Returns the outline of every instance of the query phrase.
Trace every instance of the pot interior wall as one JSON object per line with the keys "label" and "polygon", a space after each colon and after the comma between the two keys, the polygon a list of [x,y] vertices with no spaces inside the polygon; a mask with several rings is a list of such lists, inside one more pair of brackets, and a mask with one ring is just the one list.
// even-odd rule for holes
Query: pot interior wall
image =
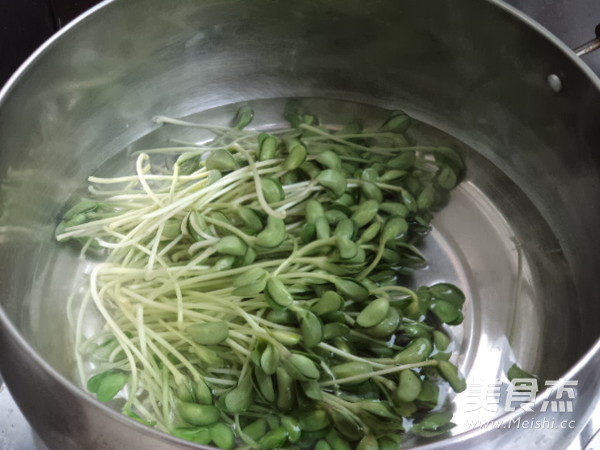
{"label": "pot interior wall", "polygon": [[[426,251],[445,260],[417,281],[427,282],[441,277],[462,283],[470,295],[468,318],[460,331],[462,368],[473,377],[493,357],[497,374],[512,360],[549,378],[561,376],[599,337],[594,320],[600,313],[600,296],[596,288],[596,274],[600,264],[600,241],[596,232],[600,215],[600,135],[594,119],[600,116],[600,97],[597,87],[565,56],[540,35],[482,1],[370,2],[367,9],[362,1],[333,2],[207,1],[180,0],[176,5],[156,0],[127,0],[107,5],[45,50],[32,69],[22,74],[0,107],[0,155],[2,213],[0,225],[0,293],[3,309],[35,349],[64,375],[73,376],[71,331],[66,325],[65,304],[89,263],[53,242],[53,229],[67,199],[104,163],[158,127],[150,119],[159,114],[182,117],[204,111],[216,121],[233,108],[216,108],[248,100],[306,97],[337,101],[307,100],[336,124],[344,117],[361,114],[371,119],[383,117],[381,108],[404,109],[419,120],[449,134],[439,134],[422,125],[414,132],[452,141],[466,157],[468,177],[439,218]],[[283,101],[256,101],[266,124],[272,122]],[[560,74],[565,89],[557,95],[545,83],[549,73]],[[499,32],[488,33],[492,21]]]}

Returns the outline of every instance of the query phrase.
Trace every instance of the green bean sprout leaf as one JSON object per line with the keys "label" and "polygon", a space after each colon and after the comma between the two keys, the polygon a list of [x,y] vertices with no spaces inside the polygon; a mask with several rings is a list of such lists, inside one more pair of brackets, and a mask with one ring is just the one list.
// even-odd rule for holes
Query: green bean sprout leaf
{"label": "green bean sprout leaf", "polygon": [[439,436],[444,434],[450,431],[455,426],[452,422],[446,425],[438,428],[434,430],[423,429],[423,427],[419,424],[414,425],[410,430],[411,433],[427,438]]}
{"label": "green bean sprout leaf", "polygon": [[429,183],[421,192],[417,198],[417,210],[421,211],[430,209],[434,203],[435,197],[435,191],[434,187]]}
{"label": "green bean sprout leaf", "polygon": [[234,279],[233,284],[234,287],[242,287],[250,283],[256,282],[264,279],[266,283],[266,279],[268,275],[267,271],[260,267],[254,267],[245,271]]}
{"label": "green bean sprout leaf", "polygon": [[215,322],[197,323],[186,328],[186,331],[190,336],[194,342],[203,345],[216,345],[221,343],[227,339],[229,335],[229,329],[226,322],[219,321]]}
{"label": "green bean sprout leaf", "polygon": [[359,249],[358,245],[348,238],[344,236],[337,236],[336,243],[339,253],[341,259],[347,260],[351,259],[357,256]]}
{"label": "green bean sprout leaf", "polygon": [[456,174],[452,168],[447,165],[443,165],[440,169],[437,175],[437,181],[440,187],[447,190],[451,190],[456,186],[457,182],[457,178]]}
{"label": "green bean sprout leaf", "polygon": [[285,428],[288,433],[288,439],[291,443],[295,443],[300,439],[302,430],[300,424],[298,420],[292,417],[288,416],[284,416],[281,420],[281,424],[283,428]]}
{"label": "green bean sprout leaf", "polygon": [[322,341],[323,337],[323,326],[321,320],[317,315],[310,311],[302,309],[302,310],[297,311],[297,315],[304,344],[309,348],[314,347]]}
{"label": "green bean sprout leaf", "polygon": [[328,221],[325,216],[321,216],[323,217],[318,217],[315,221],[315,230],[316,238],[321,240],[328,239],[331,235],[331,229]]}
{"label": "green bean sprout leaf", "polygon": [[332,151],[328,150],[320,153],[316,156],[315,160],[324,167],[338,172],[342,170],[342,161],[339,155]]}
{"label": "green bean sprout leaf", "polygon": [[418,423],[421,429],[428,430],[435,430],[440,428],[448,424],[452,418],[452,412],[448,411],[443,412],[438,412],[430,414],[426,416]]}
{"label": "green bean sprout leaf", "polygon": [[111,401],[125,386],[129,380],[129,375],[122,371],[113,369],[96,375],[89,379],[87,386],[89,391],[96,394],[98,400],[105,403]]}
{"label": "green bean sprout leaf", "polygon": [[283,188],[281,184],[278,180],[271,178],[262,178],[261,181],[262,190],[266,201],[270,204],[282,201],[285,197],[285,193]]}
{"label": "green bean sprout leaf", "polygon": [[193,383],[193,387],[195,399],[196,403],[210,405],[213,403],[213,395],[211,390],[204,380],[198,379]]}
{"label": "green bean sprout leaf", "polygon": [[239,237],[235,235],[228,235],[221,238],[217,244],[217,251],[222,254],[228,255],[239,256],[244,256],[247,250],[247,244]]}
{"label": "green bean sprout leaf", "polygon": [[403,170],[392,169],[384,173],[379,179],[379,181],[383,183],[387,183],[392,182],[401,178],[405,177],[408,173],[407,171]]}
{"label": "green bean sprout leaf", "polygon": [[245,298],[251,298],[256,296],[260,293],[264,291],[267,283],[267,278],[265,277],[254,282],[246,284],[246,285],[235,288],[232,292],[233,295],[239,296]]}
{"label": "green bean sprout leaf", "polygon": [[323,399],[323,393],[321,389],[320,384],[315,379],[311,381],[305,381],[301,383],[301,386],[305,395],[310,399],[314,400],[319,401]]}
{"label": "green bean sprout leaf", "polygon": [[240,385],[224,394],[224,402],[225,406],[229,412],[234,413],[240,413],[247,410],[252,403],[253,397],[253,388],[249,385]]}
{"label": "green bean sprout leaf", "polygon": [[331,194],[335,198],[339,198],[345,191],[347,186],[347,182],[346,178],[343,173],[337,170],[329,169],[324,170],[316,177],[316,181],[327,189]]}
{"label": "green bean sprout leaf", "polygon": [[219,149],[212,152],[205,161],[205,165],[207,170],[230,171],[236,168],[236,162],[233,156],[229,151],[223,149]]}
{"label": "green bean sprout leaf", "polygon": [[458,393],[463,392],[466,388],[466,383],[464,378],[455,365],[450,362],[446,361],[438,361],[438,369],[442,377],[446,379],[454,391]]}
{"label": "green bean sprout leaf", "polygon": [[370,336],[376,338],[384,338],[390,336],[397,331],[400,321],[400,316],[397,309],[393,307],[390,307],[387,312],[386,316],[375,326],[364,329],[364,332]]}
{"label": "green bean sprout leaf", "polygon": [[386,122],[380,127],[380,130],[385,132],[404,133],[410,127],[411,121],[410,117],[402,111],[393,111],[390,115]]}
{"label": "green bean sprout leaf", "polygon": [[146,426],[152,427],[156,425],[156,421],[150,421],[146,420],[133,411],[124,409],[123,414]]}
{"label": "green bean sprout leaf", "polygon": [[408,224],[404,218],[400,216],[394,215],[388,218],[383,227],[381,234],[381,239],[383,242],[387,242],[392,239],[394,239],[398,236],[407,232],[408,230]]}
{"label": "green bean sprout leaf", "polygon": [[93,200],[87,199],[82,199],[82,200],[70,208],[63,216],[63,221],[67,222],[71,220],[75,217],[81,214],[84,214],[95,211],[101,206],[99,202]]}
{"label": "green bean sprout leaf", "polygon": [[290,306],[294,300],[292,296],[289,291],[284,284],[280,279],[274,277],[270,277],[266,284],[266,289],[270,297],[274,302],[283,307]]}
{"label": "green bean sprout leaf", "polygon": [[447,324],[456,325],[461,323],[463,319],[463,315],[460,308],[449,302],[441,300],[436,300],[431,302],[429,308],[442,322]]}
{"label": "green bean sprout leaf", "polygon": [[200,155],[196,152],[186,152],[181,155],[177,158],[176,165],[178,169],[179,174],[184,175],[189,175],[197,171],[200,167]]}
{"label": "green bean sprout leaf", "polygon": [[280,352],[276,348],[271,345],[267,345],[261,356],[260,361],[260,365],[262,369],[267,375],[271,375],[275,374],[279,366],[280,358]]}
{"label": "green bean sprout leaf", "polygon": [[380,231],[382,226],[381,222],[374,222],[365,229],[357,242],[359,244],[365,244],[370,242],[376,238]]}
{"label": "green bean sprout leaf", "polygon": [[100,360],[108,361],[110,356],[113,352],[113,351],[119,347],[119,341],[115,338],[111,338],[105,342],[101,345],[97,347],[93,354],[94,358]]}
{"label": "green bean sprout leaf", "polygon": [[462,307],[465,301],[465,295],[459,288],[452,284],[448,283],[438,283],[433,285],[429,289],[431,294],[433,298],[446,301],[453,304],[458,307]]}
{"label": "green bean sprout leaf", "polygon": [[364,198],[373,200],[380,204],[383,200],[383,193],[381,189],[374,183],[367,181],[363,181],[361,184],[361,190]]}
{"label": "green bean sprout leaf", "polygon": [[403,203],[395,202],[382,202],[379,206],[379,210],[380,210],[392,215],[396,215],[405,218],[409,215],[409,210]]}
{"label": "green bean sprout leaf", "polygon": [[325,217],[330,225],[336,225],[340,222],[344,220],[348,219],[348,215],[338,209],[330,209],[325,212]]}
{"label": "green bean sprout leaf", "polygon": [[306,223],[310,224],[314,224],[319,217],[324,217],[325,213],[324,209],[320,202],[312,199],[306,202],[305,209],[305,213]]}
{"label": "green bean sprout leaf", "polygon": [[523,370],[517,364],[513,364],[507,372],[507,376],[510,382],[514,385],[516,390],[530,391],[531,386],[535,383],[539,386],[543,384],[543,380],[539,377]]}
{"label": "green bean sprout leaf", "polygon": [[268,375],[257,366],[255,366],[254,372],[255,376],[255,380],[258,392],[266,401],[270,403],[274,403],[276,399],[276,393],[272,375]]}
{"label": "green bean sprout leaf", "polygon": [[334,232],[335,237],[345,238],[351,240],[354,236],[356,232],[354,222],[346,217],[338,221],[338,222]]}
{"label": "green bean sprout leaf", "polygon": [[331,421],[330,417],[327,411],[323,409],[318,408],[313,410],[303,413],[299,418],[301,428],[305,431],[316,431],[324,429],[330,425]]}
{"label": "green bean sprout leaf", "polygon": [[220,422],[210,427],[210,436],[212,441],[217,447],[221,449],[230,450],[235,447],[236,439],[235,435],[230,426],[222,422]]}
{"label": "green bean sprout leaf", "polygon": [[415,151],[404,151],[399,155],[389,160],[387,164],[391,168],[397,170],[407,170],[411,169],[414,165],[416,161],[416,155]]}
{"label": "green bean sprout leaf", "polygon": [[363,426],[351,414],[343,410],[337,409],[333,409],[330,413],[332,422],[339,433],[351,441],[355,441],[361,439],[363,436]]}
{"label": "green bean sprout leaf", "polygon": [[376,400],[364,400],[356,403],[357,407],[364,411],[376,416],[380,418],[387,419],[397,420],[400,418],[393,411],[387,402]]}
{"label": "green bean sprout leaf", "polygon": [[323,315],[331,312],[338,311],[344,304],[343,298],[335,291],[327,291],[322,294],[320,298],[316,303],[311,306],[311,311],[319,315]]}
{"label": "green bean sprout leaf", "polygon": [[377,201],[370,199],[372,200],[367,200],[361,204],[351,217],[358,227],[361,228],[371,222],[375,217],[378,211],[379,207],[379,203]]}
{"label": "green bean sprout leaf", "polygon": [[217,407],[210,405],[201,405],[193,403],[187,403],[183,402],[179,404],[178,409],[179,413],[184,421],[192,425],[201,426],[207,426],[215,424],[220,419],[220,413]]}
{"label": "green bean sprout leaf", "polygon": [[267,220],[267,224],[263,230],[256,236],[256,243],[260,246],[270,248],[278,247],[284,240],[286,235],[286,230],[284,221],[278,217],[269,216]]}
{"label": "green bean sprout leaf", "polygon": [[443,351],[449,348],[449,347],[452,342],[451,338],[445,333],[441,331],[437,330],[433,330],[433,338],[435,347],[440,351]]}
{"label": "green bean sprout leaf", "polygon": [[207,445],[211,442],[211,438],[210,429],[203,427],[178,427],[171,430],[171,434],[176,437],[190,441],[196,443],[203,445]]}
{"label": "green bean sprout leaf", "polygon": [[264,161],[272,159],[276,157],[279,144],[279,139],[275,136],[264,133],[261,133],[258,138],[259,142],[259,161]]}
{"label": "green bean sprout leaf", "polygon": [[433,408],[437,406],[440,394],[440,390],[438,386],[429,380],[424,378],[421,383],[421,389],[418,395],[416,400],[421,404],[428,408]]}
{"label": "green bean sprout leaf", "polygon": [[421,362],[427,359],[433,350],[432,342],[427,337],[417,337],[404,349],[397,354],[394,359],[396,363],[400,365],[407,364],[411,364]]}
{"label": "green bean sprout leaf", "polygon": [[286,361],[286,369],[292,378],[302,381],[313,381],[318,379],[320,375],[319,369],[311,359],[299,353],[291,353]]}
{"label": "green bean sprout leaf", "polygon": [[243,432],[248,436],[255,441],[259,440],[263,436],[267,433],[267,421],[263,418],[259,418],[253,422],[243,428]]}
{"label": "green bean sprout leaf", "polygon": [[363,286],[360,282],[354,280],[343,278],[339,278],[334,281],[336,287],[341,294],[353,300],[358,301],[364,301],[369,297],[369,293],[368,289]]}
{"label": "green bean sprout leaf", "polygon": [[259,449],[264,450],[276,449],[282,447],[288,438],[288,432],[284,427],[279,427],[266,433],[258,442]]}
{"label": "green bean sprout leaf", "polygon": [[335,375],[336,379],[343,379],[353,377],[359,375],[370,374],[373,370],[372,365],[365,362],[354,361],[340,364],[331,367],[332,373]]}
{"label": "green bean sprout leaf", "polygon": [[324,325],[323,330],[323,341],[328,341],[340,337],[347,336],[351,332],[350,328],[346,325],[338,322],[328,323]]}
{"label": "green bean sprout leaf", "polygon": [[255,211],[250,208],[246,207],[240,207],[237,211],[237,213],[243,222],[247,229],[250,234],[255,234],[259,232],[263,228],[263,224],[259,216]]}
{"label": "green bean sprout leaf", "polygon": [[234,120],[234,127],[241,130],[247,126],[251,123],[254,117],[254,110],[250,106],[246,105],[241,107],[238,111]]}
{"label": "green bean sprout leaf", "polygon": [[384,320],[384,319],[388,313],[390,305],[388,299],[384,297],[380,297],[370,302],[360,313],[357,317],[356,320],[359,326],[367,328],[375,326]]}
{"label": "green bean sprout leaf", "polygon": [[189,380],[185,380],[185,381],[178,383],[176,387],[176,395],[179,400],[186,402],[195,402],[195,395],[193,387]]}
{"label": "green bean sprout leaf", "polygon": [[288,157],[284,161],[282,165],[283,169],[289,171],[294,170],[302,165],[306,159],[308,154],[306,147],[300,142],[296,140],[292,140],[288,145]]}
{"label": "green bean sprout leaf", "polygon": [[403,402],[412,402],[419,396],[421,389],[421,379],[415,372],[409,369],[407,369],[400,372],[397,389],[394,397]]}

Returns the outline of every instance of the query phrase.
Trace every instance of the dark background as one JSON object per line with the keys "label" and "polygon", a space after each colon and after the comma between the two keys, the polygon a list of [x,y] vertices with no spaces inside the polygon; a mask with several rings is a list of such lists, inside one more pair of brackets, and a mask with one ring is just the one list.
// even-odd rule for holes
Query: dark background
{"label": "dark background", "polygon": [[100,2],[97,0],[0,0],[0,87],[7,79],[30,54],[55,32],[82,12]]}
{"label": "dark background", "polygon": [[[100,0],[0,0],[0,87],[27,57],[49,37],[82,12],[95,5]],[[593,38],[595,25],[600,23],[600,0],[505,0],[509,3],[519,8],[545,26],[571,47],[576,47]],[[593,54],[583,58],[600,75],[600,50]]]}

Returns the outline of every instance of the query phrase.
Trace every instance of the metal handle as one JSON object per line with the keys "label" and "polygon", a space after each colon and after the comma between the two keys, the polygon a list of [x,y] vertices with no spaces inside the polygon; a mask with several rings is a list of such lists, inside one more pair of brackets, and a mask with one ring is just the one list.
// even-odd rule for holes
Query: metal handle
{"label": "metal handle", "polygon": [[600,48],[600,24],[598,24],[595,29],[596,38],[590,41],[575,49],[574,50],[577,56],[582,56],[592,52]]}

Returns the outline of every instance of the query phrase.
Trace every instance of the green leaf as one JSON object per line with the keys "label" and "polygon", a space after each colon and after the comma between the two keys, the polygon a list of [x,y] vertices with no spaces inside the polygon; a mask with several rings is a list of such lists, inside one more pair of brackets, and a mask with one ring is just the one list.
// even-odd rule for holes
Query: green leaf
{"label": "green leaf", "polygon": [[303,164],[307,157],[308,153],[306,147],[300,142],[296,140],[292,140],[288,145],[288,157],[284,161],[282,165],[283,169],[288,171],[293,170],[299,167]]}
{"label": "green leaf", "polygon": [[316,177],[316,181],[323,186],[336,198],[340,197],[345,191],[347,187],[347,182],[346,178],[343,173],[337,170],[329,169],[325,169]]}
{"label": "green leaf", "polygon": [[321,320],[317,315],[310,311],[304,309],[297,311],[297,316],[300,324],[300,328],[303,338],[304,344],[309,348],[317,346],[323,340],[323,326]]}
{"label": "green leaf", "polygon": [[266,289],[272,300],[282,307],[286,307],[291,305],[294,300],[292,296],[284,284],[280,279],[274,277],[270,277],[266,284]]}
{"label": "green leaf", "polygon": [[209,429],[204,427],[178,427],[171,430],[171,434],[176,437],[190,441],[196,443],[203,445],[209,444],[211,440],[211,435]]}
{"label": "green leaf", "polygon": [[407,114],[402,111],[393,111],[390,115],[386,122],[380,127],[380,131],[385,132],[403,133],[407,131],[410,126],[411,122],[410,118]]}
{"label": "green leaf", "polygon": [[210,427],[210,432],[211,440],[215,443],[218,448],[226,450],[232,450],[235,446],[235,436],[230,426],[222,422],[220,422]]}
{"label": "green leaf", "polygon": [[367,328],[376,326],[378,324],[385,318],[389,310],[389,299],[381,297],[370,302],[360,313],[357,317],[356,320],[359,326]]}
{"label": "green leaf", "polygon": [[129,375],[121,370],[112,369],[94,376],[90,378],[87,384],[87,387],[90,392],[95,393],[99,401],[104,402],[108,402],[112,400],[129,381]]}
{"label": "green leaf", "polygon": [[261,133],[258,138],[259,142],[259,161],[263,161],[273,159],[276,157],[277,151],[279,144],[279,139],[274,136],[265,133]]}
{"label": "green leaf", "polygon": [[358,209],[354,213],[351,218],[357,225],[360,228],[366,225],[374,219],[379,209],[379,205],[377,201],[373,200],[367,200],[359,205]]}
{"label": "green leaf", "polygon": [[183,420],[192,425],[201,426],[207,426],[216,423],[220,417],[220,411],[215,406],[209,405],[201,405],[193,403],[187,403],[181,402],[178,407],[178,410]]}
{"label": "green leaf", "polygon": [[203,345],[216,345],[221,343],[227,339],[229,335],[229,330],[226,322],[219,321],[215,322],[198,323],[187,327],[186,331],[190,336],[194,342]]}
{"label": "green leaf", "polygon": [[459,393],[464,391],[466,388],[466,382],[464,378],[455,365],[448,361],[444,361],[440,360],[438,363],[438,369],[443,378],[447,380],[455,392]]}
{"label": "green leaf", "polygon": [[341,171],[342,167],[342,162],[338,154],[329,150],[327,150],[320,153],[316,156],[316,161],[323,166],[329,169],[337,171]]}
{"label": "green leaf", "polygon": [[260,247],[273,248],[277,247],[284,241],[286,234],[286,228],[283,220],[272,216],[268,216],[266,227],[256,236],[256,242]]}
{"label": "green leaf", "polygon": [[363,286],[360,282],[349,279],[339,278],[334,281],[336,287],[340,293],[349,298],[356,301],[364,301],[369,297],[369,293],[368,289]]}
{"label": "green leaf", "polygon": [[244,256],[246,252],[247,248],[247,244],[239,237],[235,235],[229,235],[221,238],[217,244],[216,248],[219,253],[228,255],[239,256]]}
{"label": "green leaf", "polygon": [[222,149],[214,150],[208,157],[205,162],[206,170],[230,171],[236,168],[236,163],[234,158],[229,151]]}
{"label": "green leaf", "polygon": [[278,180],[271,178],[261,178],[261,186],[263,194],[268,204],[279,202],[285,199],[285,192],[281,184]]}
{"label": "green leaf", "polygon": [[244,128],[251,123],[254,117],[254,110],[248,105],[243,105],[238,111],[234,120],[234,128],[240,129]]}

